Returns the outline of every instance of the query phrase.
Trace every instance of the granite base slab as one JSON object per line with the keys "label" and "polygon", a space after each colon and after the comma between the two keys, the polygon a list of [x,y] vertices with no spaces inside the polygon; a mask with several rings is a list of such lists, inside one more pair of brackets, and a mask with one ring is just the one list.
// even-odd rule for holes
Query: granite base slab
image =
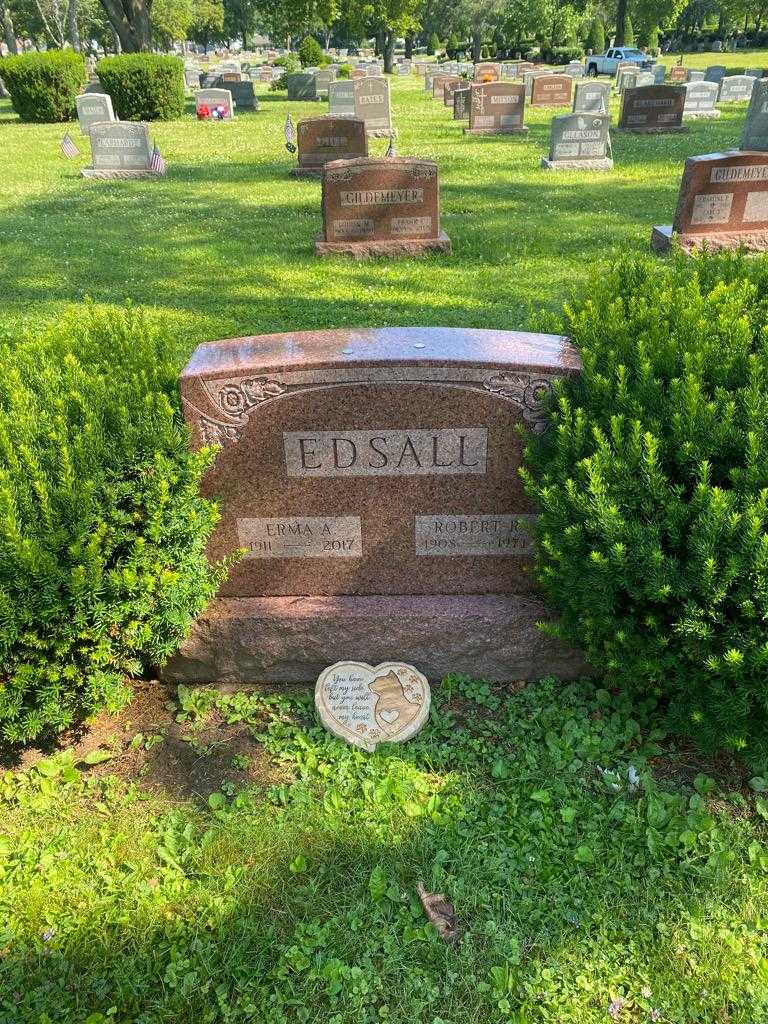
{"label": "granite base slab", "polygon": [[609,158],[574,160],[563,160],[557,161],[542,157],[540,167],[549,170],[584,170],[605,171],[612,170],[614,166],[613,160]]}
{"label": "granite base slab", "polygon": [[768,230],[749,232],[726,232],[701,235],[675,234],[671,225],[653,226],[651,236],[651,248],[654,253],[662,254],[671,251],[673,237],[682,251],[689,253],[705,247],[712,252],[744,248],[747,252],[760,253],[768,251]]}
{"label": "granite base slab", "polygon": [[688,120],[707,119],[718,119],[721,115],[721,111],[718,109],[713,109],[711,110],[688,113],[683,113],[683,120],[688,121]]}
{"label": "granite base slab", "polygon": [[109,180],[125,180],[159,178],[164,177],[163,173],[150,170],[105,170],[90,168],[85,168],[81,170],[81,176],[88,179]]}
{"label": "granite base slab", "polygon": [[689,126],[682,125],[673,127],[658,127],[644,128],[638,127],[634,128],[628,127],[619,127],[614,130],[622,134],[649,135],[687,134],[690,130]]}
{"label": "granite base slab", "polygon": [[327,242],[321,238],[315,240],[315,251],[318,256],[348,255],[357,260],[379,257],[395,258],[419,256],[434,252],[451,254],[451,241],[445,232],[441,231],[437,238],[427,239],[412,239]]}
{"label": "granite base slab", "polygon": [[502,130],[493,128],[474,128],[464,127],[464,135],[484,136],[513,135],[526,135],[529,131],[529,126],[523,126],[518,128]]}
{"label": "granite base slab", "polygon": [[162,679],[175,682],[270,683],[314,682],[322,669],[344,658],[375,664],[396,658],[414,665],[434,682],[453,671],[498,682],[539,679],[548,675],[572,679],[591,671],[579,652],[544,635],[535,625],[552,617],[537,597],[501,595],[469,596],[367,596],[219,598],[196,621],[191,635],[161,671]]}
{"label": "granite base slab", "polygon": [[322,179],[323,168],[319,167],[315,168],[303,167],[295,167],[290,169],[289,174],[292,178],[307,179],[313,179],[318,180]]}
{"label": "granite base slab", "polygon": [[397,129],[366,129],[366,136],[369,138],[388,138],[393,139],[397,138]]}

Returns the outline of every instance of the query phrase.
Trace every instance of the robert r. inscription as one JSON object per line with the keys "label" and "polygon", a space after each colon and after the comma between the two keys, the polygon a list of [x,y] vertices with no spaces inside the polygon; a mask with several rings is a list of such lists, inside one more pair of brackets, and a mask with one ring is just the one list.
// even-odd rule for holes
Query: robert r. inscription
{"label": "robert r. inscription", "polygon": [[477,555],[481,556],[530,555],[532,551],[531,533],[525,526],[534,523],[535,515],[436,515],[415,517],[415,551],[416,555],[457,556]]}
{"label": "robert r. inscription", "polygon": [[288,432],[283,435],[287,475],[292,477],[393,476],[476,473],[484,474],[486,470],[487,428],[448,428],[439,430],[371,430]]}

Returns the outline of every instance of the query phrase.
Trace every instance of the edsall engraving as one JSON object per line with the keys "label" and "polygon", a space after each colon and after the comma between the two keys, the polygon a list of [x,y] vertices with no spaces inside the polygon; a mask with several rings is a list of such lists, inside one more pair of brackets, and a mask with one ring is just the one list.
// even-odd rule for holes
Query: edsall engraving
{"label": "edsall engraving", "polygon": [[384,476],[486,474],[487,428],[447,428],[433,430],[417,429],[284,432],[283,436],[287,475],[293,477]]}

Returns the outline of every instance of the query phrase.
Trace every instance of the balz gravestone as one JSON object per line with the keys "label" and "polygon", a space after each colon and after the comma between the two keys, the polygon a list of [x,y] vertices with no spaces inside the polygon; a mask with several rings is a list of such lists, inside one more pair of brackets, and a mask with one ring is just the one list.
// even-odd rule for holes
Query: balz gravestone
{"label": "balz gravestone", "polygon": [[626,89],[623,94],[618,130],[623,132],[645,134],[684,133],[690,131],[682,122],[686,91],[684,86],[664,85]]}
{"label": "balz gravestone", "polygon": [[517,431],[546,428],[545,400],[556,378],[580,371],[579,355],[564,337],[500,331],[396,328],[310,332],[236,339],[199,346],[181,377],[181,394],[194,445],[222,445],[203,483],[204,493],[218,502],[221,517],[208,549],[211,559],[248,549],[165,672],[171,680],[288,682],[314,679],[325,667],[350,656],[373,666],[398,656],[432,679],[458,671],[493,680],[536,679],[550,674],[572,677],[585,670],[578,655],[544,635],[535,624],[549,618],[531,574],[532,547],[528,530],[535,512],[517,475],[526,438]]}
{"label": "balz gravestone", "polygon": [[576,114],[572,113],[553,117],[551,124],[551,133],[549,157],[541,159],[541,167],[552,170],[611,170],[614,162],[610,156],[610,138],[609,134],[610,118],[609,114]]}
{"label": "balz gravestone", "polygon": [[768,251],[768,154],[759,152],[731,151],[691,157],[686,160],[673,225],[653,227],[651,245],[656,252],[668,251],[674,235],[682,248],[689,251],[705,244],[713,250],[743,247],[755,252]]}
{"label": "balz gravestone", "polygon": [[115,122],[115,117],[110,96],[106,94],[88,93],[76,97],[76,107],[80,130],[85,135],[89,134],[90,125],[101,122]]}
{"label": "balz gravestone", "polygon": [[384,77],[374,77],[354,81],[355,116],[365,122],[367,135],[372,138],[391,137],[395,135],[391,120],[389,83]]}
{"label": "balz gravestone", "polygon": [[364,122],[355,118],[326,115],[318,117],[299,120],[297,127],[298,153],[298,166],[290,171],[293,177],[321,177],[324,165],[334,160],[368,157],[368,143]]}
{"label": "balz gravestone", "polygon": [[92,166],[81,171],[82,176],[87,178],[108,179],[152,178],[160,177],[164,172],[154,170],[152,166],[153,147],[150,138],[148,125],[143,123],[114,121],[94,124],[90,126],[89,135],[92,153]]}
{"label": "balz gravestone", "polygon": [[500,81],[481,84],[473,84],[470,88],[470,103],[469,126],[464,129],[465,133],[475,135],[504,134],[519,134],[529,131],[524,123],[525,93],[524,85]]}
{"label": "balz gravestone", "polygon": [[437,165],[433,161],[407,158],[338,160],[325,166],[322,183],[323,236],[316,241],[315,248],[318,255],[348,254],[358,259],[379,255],[395,257],[436,252],[450,253],[451,245],[447,235],[441,230]]}

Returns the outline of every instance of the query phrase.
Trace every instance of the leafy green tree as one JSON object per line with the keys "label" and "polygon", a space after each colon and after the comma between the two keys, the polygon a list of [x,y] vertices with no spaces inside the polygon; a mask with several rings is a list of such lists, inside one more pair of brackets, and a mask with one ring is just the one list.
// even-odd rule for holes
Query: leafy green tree
{"label": "leafy green tree", "polygon": [[433,55],[439,50],[440,46],[440,40],[434,32],[430,35],[427,46],[427,50],[428,54]]}
{"label": "leafy green tree", "polygon": [[[100,0],[111,25],[119,39],[123,50],[127,52],[138,52],[151,50],[152,40],[150,10],[151,6],[151,0]],[[204,4],[208,0],[201,0]]]}
{"label": "leafy green tree", "polygon": [[227,38],[240,38],[244,49],[249,50],[249,38],[257,32],[260,24],[259,11],[256,0],[224,0],[224,32]]}
{"label": "leafy green tree", "polygon": [[288,47],[292,39],[309,33],[321,31],[330,26],[336,21],[339,13],[338,0],[263,0],[260,10],[261,20],[269,35],[276,40],[283,40]]}
{"label": "leafy green tree", "polygon": [[189,28],[189,38],[203,46],[207,50],[212,43],[220,41],[224,38],[223,32],[224,28],[224,9],[222,0],[194,0],[194,19]]}
{"label": "leafy green tree", "polygon": [[152,8],[151,19],[153,39],[161,48],[166,50],[170,49],[175,41],[182,41],[187,39],[188,32],[194,20],[194,7],[193,0],[154,0]]}
{"label": "leafy green tree", "polygon": [[319,66],[323,59],[323,53],[322,48],[317,40],[312,35],[307,35],[303,40],[299,47],[298,52],[299,59],[303,67]]}
{"label": "leafy green tree", "polygon": [[2,27],[4,39],[10,53],[14,55],[18,54],[18,49],[10,6],[7,0],[0,0],[0,23],[2,23]]}
{"label": "leafy green tree", "polygon": [[586,40],[586,47],[591,50],[596,54],[600,54],[604,52],[606,48],[605,31],[603,20],[599,17],[595,17],[592,22]]}

